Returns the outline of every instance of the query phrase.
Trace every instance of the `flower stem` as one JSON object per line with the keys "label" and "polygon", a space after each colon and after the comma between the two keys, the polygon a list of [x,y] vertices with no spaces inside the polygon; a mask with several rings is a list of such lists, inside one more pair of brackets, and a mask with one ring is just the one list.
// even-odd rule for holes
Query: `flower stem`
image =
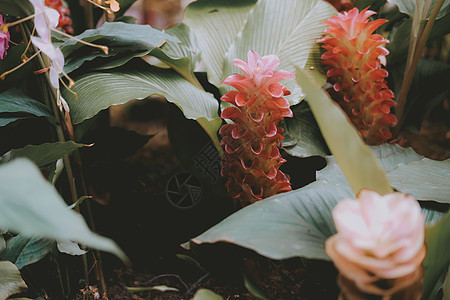
{"label": "flower stem", "polygon": [[[432,28],[436,20],[436,18],[445,0],[437,0],[432,12],[421,36],[415,48],[412,60],[411,65],[408,69],[405,69],[404,79],[402,83],[401,89],[396,109],[396,116],[399,121],[394,132],[398,132],[403,122],[402,117],[406,102],[409,89],[419,60],[422,52]],[[410,54],[408,52],[408,57]]]}
{"label": "flower stem", "polygon": [[0,79],[3,80],[5,79],[6,75],[12,73],[17,70],[23,66],[32,59],[38,55],[41,51],[40,50],[35,53],[28,59],[24,62],[17,66],[12,69],[5,72],[0,75]]}
{"label": "flower stem", "polygon": [[99,48],[107,55],[109,54],[109,49],[107,46],[94,44],[89,42],[84,41],[66,33],[53,28],[51,28],[52,31],[57,32],[57,33],[74,40],[78,42],[92,47]]}

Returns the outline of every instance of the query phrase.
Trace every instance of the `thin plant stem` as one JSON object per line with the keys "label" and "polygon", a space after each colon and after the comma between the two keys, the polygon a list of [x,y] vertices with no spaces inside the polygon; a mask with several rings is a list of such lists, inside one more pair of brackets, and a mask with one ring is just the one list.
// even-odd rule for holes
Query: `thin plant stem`
{"label": "thin plant stem", "polygon": [[51,28],[52,31],[57,32],[57,33],[74,40],[80,43],[93,47],[101,49],[105,54],[107,54],[109,53],[109,49],[107,46],[94,44],[89,42],[84,41],[66,33],[62,31],[56,30],[58,29]]}
{"label": "thin plant stem", "polygon": [[405,75],[403,80],[399,97],[396,109],[396,116],[399,121],[394,132],[398,132],[400,128],[403,121],[402,118],[406,102],[409,89],[419,60],[422,52],[432,28],[436,20],[436,18],[445,0],[438,0],[434,7],[427,23],[422,33],[414,51],[411,65],[409,69],[405,70]]}
{"label": "thin plant stem", "polygon": [[39,51],[33,54],[29,59],[17,66],[12,69],[5,72],[0,75],[0,79],[3,80],[4,80],[7,75],[11,73],[12,73],[20,68],[30,61],[32,59],[37,56],[40,52],[40,49]]}

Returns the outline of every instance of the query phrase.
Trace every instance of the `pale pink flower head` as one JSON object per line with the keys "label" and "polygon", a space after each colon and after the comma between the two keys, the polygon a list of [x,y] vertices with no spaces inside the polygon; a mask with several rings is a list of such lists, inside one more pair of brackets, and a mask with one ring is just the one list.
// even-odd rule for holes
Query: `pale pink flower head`
{"label": "pale pink flower head", "polygon": [[235,66],[239,68],[244,74],[244,76],[238,74],[234,74],[228,77],[224,81],[224,83],[234,87],[240,91],[251,89],[265,88],[271,92],[272,96],[279,97],[283,95],[282,90],[284,86],[278,83],[278,81],[294,77],[293,73],[281,70],[273,71],[280,65],[280,60],[277,55],[272,54],[261,57],[256,51],[250,50],[248,52],[248,61],[244,61],[240,59],[234,59],[233,61]]}
{"label": "pale pink flower head", "polygon": [[337,234],[327,240],[325,250],[343,276],[354,281],[360,289],[377,288],[369,284],[378,279],[396,279],[413,273],[419,268],[425,256],[424,235],[424,218],[421,213],[419,204],[413,197],[397,192],[381,196],[374,191],[362,190],[357,194],[357,200],[351,199],[341,200],[332,212],[337,231]]}
{"label": "pale pink flower head", "polygon": [[[8,31],[6,32],[0,31],[0,59],[3,59],[6,54],[6,50],[10,47],[9,46],[10,35]],[[3,17],[0,13],[0,26],[4,24],[3,19]]]}

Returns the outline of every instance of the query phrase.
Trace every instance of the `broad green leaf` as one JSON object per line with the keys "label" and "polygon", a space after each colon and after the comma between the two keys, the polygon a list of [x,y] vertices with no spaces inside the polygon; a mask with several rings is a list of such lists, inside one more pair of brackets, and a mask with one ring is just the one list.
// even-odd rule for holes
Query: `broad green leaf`
{"label": "broad green leaf", "polygon": [[341,198],[354,197],[350,188],[343,183],[339,185],[322,180],[310,184],[304,188],[273,196],[264,200],[257,202],[238,211],[204,233],[193,239],[193,243],[212,243],[223,241],[236,244],[253,250],[272,259],[284,259],[299,256],[312,259],[330,260],[324,250],[325,240],[335,232],[331,214],[331,210]]}
{"label": "broad green leaf", "polygon": [[290,108],[293,110],[294,115],[293,119],[285,118],[286,127],[286,131],[282,133],[285,138],[283,141],[283,147],[286,152],[293,156],[301,157],[305,157],[317,155],[324,156],[329,155],[329,151],[314,117],[307,103],[303,102]]}
{"label": "broad green leaf", "polygon": [[[244,28],[239,34],[229,50],[227,51],[221,81],[233,73],[239,72],[238,68],[234,66],[232,60],[236,58],[247,60],[247,54],[249,50],[254,50],[261,55],[275,54],[281,59],[280,69],[295,73],[295,67],[304,68],[309,60],[311,51],[317,50],[316,40],[322,36],[326,25],[321,22],[336,14],[335,8],[325,1],[317,0],[286,1],[272,0],[260,0],[250,13]],[[291,91],[292,95],[285,97],[293,104],[297,103],[304,95],[294,79],[287,79],[282,82]],[[230,89],[222,85],[218,85],[222,92]]]}
{"label": "broad green leaf", "polygon": [[199,52],[195,47],[196,43],[191,41],[196,38],[191,33],[189,28],[184,24],[178,24],[166,30],[165,33],[175,36],[181,41],[181,43],[169,41],[160,48],[154,48],[149,54],[157,57],[176,71],[187,80],[193,84],[201,88],[201,86],[194,74],[194,69],[200,57]]}
{"label": "broad green leaf", "polygon": [[23,280],[17,267],[12,263],[8,261],[0,261],[0,299],[5,300],[10,296],[19,293],[24,292],[27,288],[27,286]]}
{"label": "broad green leaf", "polygon": [[19,1],[4,0],[0,0],[1,13],[17,17],[25,17],[34,13],[34,9],[30,2],[25,0]]}
{"label": "broad green leaf", "polygon": [[186,118],[197,120],[213,140],[218,145],[216,134],[221,122],[218,116],[218,102],[212,95],[193,85],[173,70],[162,69],[151,66],[143,61],[135,60],[122,67],[112,70],[91,73],[75,78],[76,85],[73,89],[78,95],[78,101],[66,89],[62,92],[69,104],[72,121],[76,124],[94,116],[101,110],[105,109],[112,105],[123,104],[134,98],[141,99],[153,94],[163,95],[169,102],[175,103],[183,112]]}
{"label": "broad green leaf", "polygon": [[450,253],[448,250],[448,246],[450,243],[450,214],[447,214],[440,222],[431,227],[427,228],[426,233],[427,255],[423,263],[425,271],[423,282],[423,289],[422,299],[424,300],[429,299],[430,294],[434,287],[440,276],[446,272],[450,263]]}
{"label": "broad green leaf", "polygon": [[52,122],[54,122],[54,118],[52,112],[48,107],[41,103],[29,97],[24,94],[19,90],[15,89],[11,89],[0,94],[0,126],[4,126],[14,121],[25,118],[34,117],[44,117],[48,119]]}
{"label": "broad green leaf", "polygon": [[387,175],[395,189],[403,191],[413,195],[416,199],[425,200],[430,200],[450,204],[450,159],[443,161],[437,161],[425,158],[424,158],[419,161],[410,163],[405,165],[400,165],[388,173]]}
{"label": "broad green leaf", "polygon": [[0,253],[0,260],[7,260],[13,262],[19,270],[28,265],[36,262],[40,260],[46,256],[51,250],[55,246],[55,241],[47,238],[31,237],[24,236],[22,233],[18,235],[9,239],[6,244],[6,249]]}
{"label": "broad green leaf", "polygon": [[225,299],[221,296],[217,294],[212,291],[207,289],[202,288],[197,291],[192,299],[193,300],[222,300]]}
{"label": "broad green leaf", "polygon": [[255,4],[257,0],[201,0],[191,3],[187,8],[184,17],[184,23],[190,27],[198,42],[198,47],[201,51],[202,59],[205,65],[208,75],[208,81],[217,86],[222,84],[223,65],[226,53],[238,34],[244,27],[248,14]]}
{"label": "broad green leaf", "polygon": [[307,97],[309,105],[321,130],[323,136],[329,148],[341,167],[355,194],[364,188],[372,189],[380,194],[385,194],[393,192],[389,182],[370,149],[363,141],[340,107],[319,87],[315,86],[307,75],[301,69],[297,69],[297,82],[301,86]]}
{"label": "broad green leaf", "polygon": [[126,256],[112,240],[101,236],[94,233],[89,229],[82,216],[69,209],[53,186],[45,180],[36,166],[26,159],[20,158],[8,163],[0,166],[0,227],[5,228],[14,232],[19,232],[26,236],[37,236],[45,238],[63,240],[69,240],[81,243],[87,246],[95,248],[113,253],[122,259],[126,259]]}
{"label": "broad green leaf", "polygon": [[0,237],[0,254],[1,256],[1,252],[6,248],[6,242],[3,236],[3,234],[1,234]]}
{"label": "broad green leaf", "polygon": [[[431,5],[427,11],[426,7],[428,1],[424,0],[389,0],[387,1],[398,6],[400,12],[407,14],[411,16],[415,16],[415,11],[418,7],[418,15],[423,19],[428,19],[437,1],[438,0],[432,0]],[[444,0],[444,3],[439,12],[436,19],[439,19],[445,15],[450,12],[450,0]]]}
{"label": "broad green leaf", "polygon": [[4,163],[20,157],[25,157],[29,159],[35,163],[38,167],[42,167],[54,162],[65,155],[69,155],[75,150],[81,147],[83,147],[86,145],[75,143],[70,141],[68,142],[64,142],[46,143],[39,145],[29,145],[23,148],[11,150],[2,156],[0,158],[0,163]]}
{"label": "broad green leaf", "polygon": [[[285,193],[276,195],[253,204],[238,211],[204,233],[192,240],[196,243],[213,243],[221,241],[232,243],[251,249],[263,255],[273,259],[284,259],[298,256],[313,259],[330,260],[324,251],[324,245],[327,238],[335,233],[335,229],[330,210],[343,198],[356,198],[334,158],[330,156],[327,160],[327,167],[318,172],[316,181],[302,188]],[[389,145],[372,147],[385,170],[394,169],[397,164],[415,161],[421,157],[411,153],[412,149],[403,149],[397,146]],[[428,209],[422,209],[427,223],[432,224],[437,222],[444,214]]]}
{"label": "broad green leaf", "polygon": [[146,25],[129,24],[118,22],[107,23],[96,29],[87,30],[76,37],[82,40],[109,47],[109,52],[107,55],[99,49],[85,45],[72,39],[65,41],[60,47],[66,59],[64,69],[67,73],[71,72],[79,67],[84,63],[98,58],[102,58],[101,64],[105,65],[112,64],[116,57],[122,61],[127,57],[141,53],[146,50],[149,51],[164,44],[168,40],[175,42],[180,42],[174,37],[161,31]]}
{"label": "broad green leaf", "polygon": [[57,248],[61,253],[65,253],[71,255],[77,256],[86,254],[87,252],[86,250],[82,250],[78,244],[74,242],[69,241],[65,240],[67,241],[57,241]]}

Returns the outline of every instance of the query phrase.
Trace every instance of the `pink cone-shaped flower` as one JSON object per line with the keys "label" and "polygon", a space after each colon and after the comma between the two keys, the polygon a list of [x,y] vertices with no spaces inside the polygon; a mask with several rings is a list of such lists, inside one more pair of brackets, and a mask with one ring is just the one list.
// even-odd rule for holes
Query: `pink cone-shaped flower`
{"label": "pink cone-shaped flower", "polygon": [[385,56],[390,52],[382,46],[390,42],[378,34],[372,34],[376,29],[388,20],[382,19],[371,21],[367,19],[376,12],[365,9],[358,13],[358,9],[354,8],[348,12],[339,13],[338,16],[334,16],[323,22],[329,26],[325,30],[326,36],[317,42],[325,43],[321,46],[327,50],[322,56],[323,64],[330,68],[326,74],[334,85],[329,90],[332,97],[337,101],[347,114],[365,141],[372,145],[380,144],[393,137],[389,128],[397,123],[396,117],[389,110],[395,105],[393,92],[388,88],[384,78],[388,76],[388,72],[380,66],[385,62]]}
{"label": "pink cone-shaped flower", "polygon": [[[397,291],[406,285],[417,280],[421,273],[421,265],[426,253],[424,242],[424,218],[421,213],[419,204],[413,197],[397,192],[381,196],[375,192],[368,190],[362,190],[357,196],[358,200],[348,199],[341,200],[332,212],[337,231],[337,234],[327,240],[325,250],[336,266],[342,276],[353,282],[362,292],[380,295],[388,295]],[[383,279],[393,280],[394,284],[387,289],[378,286],[376,282]]]}
{"label": "pink cone-shaped flower", "polygon": [[279,168],[285,161],[281,156],[278,147],[281,147],[282,135],[282,128],[276,126],[285,117],[293,117],[288,101],[282,97],[291,93],[278,82],[283,79],[294,78],[293,74],[280,70],[273,71],[279,65],[280,61],[276,55],[267,55],[262,57],[252,49],[248,54],[248,62],[235,58],[234,65],[241,69],[244,75],[234,74],[226,78],[223,82],[235,88],[237,91],[231,91],[222,96],[221,100],[232,103],[233,107],[226,108],[221,114],[222,118],[231,120],[235,123],[222,126],[219,132],[223,137],[221,143],[225,150],[221,175],[228,178],[227,187],[229,195],[240,200],[243,206],[276,194],[291,190],[289,179]]}
{"label": "pink cone-shaped flower", "polygon": [[[10,47],[9,46],[10,35],[8,31],[6,32],[0,31],[0,59],[3,59],[6,54],[6,50]],[[3,19],[3,17],[0,13],[0,26],[4,24]]]}

